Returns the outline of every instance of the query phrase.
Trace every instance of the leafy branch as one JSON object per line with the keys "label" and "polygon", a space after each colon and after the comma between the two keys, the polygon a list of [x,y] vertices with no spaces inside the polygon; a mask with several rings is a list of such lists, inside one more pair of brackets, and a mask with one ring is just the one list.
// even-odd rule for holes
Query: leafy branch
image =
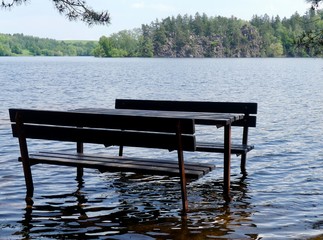
{"label": "leafy branch", "polygon": [[302,46],[308,48],[316,47],[320,47],[323,48],[323,29],[319,30],[313,30],[305,32],[302,33],[297,42],[298,46]]}
{"label": "leafy branch", "polygon": [[[318,48],[323,49],[323,29],[318,29],[314,30],[309,30],[305,31],[300,35],[296,41],[298,47],[302,47],[311,48],[315,47]],[[323,1],[323,0],[305,0],[309,3],[311,3],[311,6],[310,11],[317,12],[319,12],[322,17],[321,9],[320,11],[319,9],[320,5]],[[308,21],[304,24],[309,24],[314,23],[319,21],[319,19],[315,19],[313,20]]]}
{"label": "leafy branch", "polygon": [[10,8],[15,5],[20,5],[24,2],[26,2],[29,0],[13,0],[10,2],[9,3],[4,0],[2,0],[1,7],[2,8]]}
{"label": "leafy branch", "polygon": [[319,8],[319,4],[323,1],[321,0],[308,0],[306,1],[312,4],[311,9],[314,10]]}
{"label": "leafy branch", "polygon": [[[94,10],[86,4],[86,1],[80,0],[52,0],[55,6],[59,13],[66,16],[70,21],[80,20],[86,23],[90,26],[96,24],[108,25],[111,19],[108,11],[103,11],[99,12]],[[12,1],[1,0],[1,8],[12,8],[13,6],[17,6],[27,2],[30,0],[10,0]]]}

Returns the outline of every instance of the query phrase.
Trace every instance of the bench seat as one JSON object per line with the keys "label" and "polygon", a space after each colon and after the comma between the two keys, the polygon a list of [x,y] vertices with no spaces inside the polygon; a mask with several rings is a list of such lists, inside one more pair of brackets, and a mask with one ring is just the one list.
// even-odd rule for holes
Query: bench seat
{"label": "bench seat", "polygon": [[[194,123],[194,119],[188,118],[173,118],[157,116],[119,115],[114,111],[109,114],[68,111],[38,110],[28,109],[9,109],[13,136],[18,138],[21,155],[20,159],[23,168],[27,190],[26,199],[29,203],[33,196],[34,188],[31,166],[37,164],[49,164],[76,167],[77,180],[81,182],[85,168],[93,168],[101,171],[122,172],[134,172],[147,175],[161,175],[178,176],[181,189],[182,211],[185,216],[188,211],[188,204],[186,186],[186,177],[194,179],[201,177],[213,169],[212,165],[197,164],[184,162],[184,151],[194,152],[196,148],[196,143]],[[169,161],[162,159],[156,159],[148,153],[146,158],[111,156],[84,154],[84,145],[88,143],[93,144],[133,147],[164,150],[177,152],[177,160]],[[28,145],[27,138],[31,142],[35,139],[74,143],[76,147],[76,153],[48,152],[43,152],[30,154],[29,147],[34,145]]]}
{"label": "bench seat", "polygon": [[[141,158],[98,155],[79,153],[49,152],[41,152],[37,153],[31,153],[29,158],[31,165],[40,164],[48,164],[79,167],[98,169],[102,172],[108,171],[111,172],[133,172],[142,174],[157,175],[165,175],[173,177],[176,176],[180,177],[178,162],[176,161],[156,159]],[[185,162],[185,169],[186,177],[190,179],[198,179],[216,168],[213,164],[204,164],[189,162]],[[19,158],[20,162],[21,158]]]}
{"label": "bench seat", "polygon": [[[224,151],[224,144],[220,143],[201,142],[197,142],[196,145],[196,151],[205,152],[212,152],[223,153]],[[232,144],[231,147],[231,153],[234,154],[238,155],[245,154],[255,148],[254,147],[253,145],[240,144]]]}

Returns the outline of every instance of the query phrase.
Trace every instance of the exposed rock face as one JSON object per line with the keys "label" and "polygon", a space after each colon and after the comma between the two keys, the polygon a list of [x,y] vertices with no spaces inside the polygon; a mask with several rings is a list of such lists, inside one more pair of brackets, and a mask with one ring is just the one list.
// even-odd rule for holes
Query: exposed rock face
{"label": "exposed rock face", "polygon": [[179,58],[183,57],[187,58],[188,57],[196,58],[211,57],[217,58],[228,57],[261,57],[260,50],[262,41],[257,29],[250,25],[244,25],[241,29],[241,33],[236,39],[232,37],[233,39],[231,45],[228,46],[228,36],[215,35],[207,36],[201,36],[190,33],[189,37],[186,37],[185,41],[178,41],[175,36],[169,36],[163,45],[155,46],[154,51],[154,56],[159,57],[175,57]]}

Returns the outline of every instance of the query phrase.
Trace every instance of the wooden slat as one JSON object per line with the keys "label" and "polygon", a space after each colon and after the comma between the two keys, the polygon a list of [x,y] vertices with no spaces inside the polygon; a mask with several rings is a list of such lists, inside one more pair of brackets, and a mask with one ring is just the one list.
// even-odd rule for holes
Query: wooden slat
{"label": "wooden slat", "polygon": [[[171,151],[177,149],[177,142],[176,135],[168,133],[144,132],[115,130],[80,128],[63,127],[51,126],[29,125],[24,125],[24,133],[26,138],[38,139],[53,140],[75,142],[81,142],[102,144],[109,145],[140,147],[152,148],[167,149]],[[183,149],[186,151],[195,151],[195,135],[182,135]],[[17,127],[16,124],[12,124],[13,137],[18,137]]]}
{"label": "wooden slat", "polygon": [[234,121],[241,120],[245,118],[244,114],[239,114],[211,112],[203,112],[181,111],[170,111],[152,110],[130,109],[115,109],[93,108],[83,108],[79,109],[75,109],[74,112],[85,113],[113,115],[114,114],[121,116],[126,116],[149,117],[163,118],[188,119],[194,119],[195,124],[212,125],[219,125],[223,126],[233,122]]}
{"label": "wooden slat", "polygon": [[247,118],[240,120],[238,120],[232,123],[232,126],[236,126],[245,127],[245,126],[250,127],[256,127],[256,118],[258,117],[254,116],[248,116]]}
{"label": "wooden slat", "polygon": [[257,114],[257,103],[233,102],[214,102],[192,101],[174,101],[152,100],[125,99],[116,99],[115,108],[120,109],[131,109],[154,110],[179,111],[204,112],[234,113]]}
{"label": "wooden slat", "polygon": [[[204,114],[209,112],[210,113],[242,113],[248,115],[257,113],[257,103],[237,102],[220,102],[186,101],[175,101],[153,100],[122,99],[115,99],[115,109],[128,109],[147,110],[170,111],[196,112],[200,112]],[[241,126],[256,127],[256,116],[248,116],[244,119],[232,122],[232,126]],[[199,120],[196,120],[196,124],[201,124]]]}
{"label": "wooden slat", "polygon": [[[216,152],[223,153],[224,151],[224,145],[221,143],[217,143],[201,142],[197,142],[196,145],[196,151],[207,152]],[[231,147],[231,152],[232,154],[236,154],[238,155],[246,153],[254,149],[254,146],[252,145],[246,145],[232,144]]]}
{"label": "wooden slat", "polygon": [[[69,166],[93,168],[98,169],[101,171],[111,171],[134,172],[144,174],[150,174],[174,176],[179,176],[178,162],[174,161],[155,159],[138,158],[116,157],[109,157],[80,154],[47,153],[30,154],[30,160],[32,164],[37,164],[41,163],[46,164],[60,165]],[[209,164],[185,163],[185,172],[187,178],[196,179],[201,177],[215,168],[214,166]]]}
{"label": "wooden slat", "polygon": [[9,109],[10,118],[11,122],[15,122],[16,114],[19,112],[21,118],[24,123],[43,124],[51,125],[72,126],[82,127],[99,128],[120,129],[144,131],[165,132],[176,132],[176,125],[178,121],[181,121],[181,132],[184,134],[192,134],[195,132],[194,125],[194,120],[190,119],[180,119],[158,116],[129,116],[108,114],[90,113],[55,111],[39,110],[17,109]]}
{"label": "wooden slat", "polygon": [[[105,160],[108,159],[112,159],[113,161],[136,162],[136,164],[141,164],[145,165],[150,164],[155,164],[157,159],[131,157],[131,158],[125,156],[121,157],[110,156],[89,154],[77,154],[62,152],[39,152],[38,154],[50,156],[52,155],[56,157],[75,159],[79,159],[85,156],[88,159],[101,159]],[[186,163],[188,169],[199,169],[205,171],[205,174],[215,169],[215,167],[213,164],[203,163],[202,165],[199,163],[190,162]],[[170,165],[174,167],[174,162],[177,162],[172,160],[161,159],[159,163],[157,164],[164,165]],[[177,166],[174,168],[178,168],[178,166]]]}

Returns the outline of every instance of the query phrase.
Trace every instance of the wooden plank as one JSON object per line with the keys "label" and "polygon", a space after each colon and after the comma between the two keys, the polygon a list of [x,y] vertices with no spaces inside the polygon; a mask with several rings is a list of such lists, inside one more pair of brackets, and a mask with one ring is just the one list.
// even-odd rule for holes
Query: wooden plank
{"label": "wooden plank", "polygon": [[85,108],[81,109],[76,109],[75,112],[86,113],[105,114],[109,115],[114,114],[126,116],[151,117],[181,119],[194,119],[196,124],[216,125],[220,125],[222,126],[244,118],[244,114],[240,114],[209,112],[203,112],[181,111],[170,111],[152,110],[130,109],[113,109],[91,108]]}
{"label": "wooden plank", "polygon": [[[109,161],[107,160],[116,162],[121,161],[126,162],[146,165],[148,164],[152,165],[158,163],[156,164],[172,167],[174,167],[174,164],[176,161],[164,159],[155,159],[147,158],[127,157],[125,156],[121,157],[100,155],[88,154],[77,154],[62,152],[39,152],[38,155],[42,155],[59,157],[62,158],[79,159],[83,157],[86,157],[87,159]],[[202,163],[204,164],[192,162],[186,162],[185,165],[188,169],[198,169],[202,171],[205,171],[205,174],[215,169],[215,168],[214,164]],[[175,166],[177,169],[178,167],[179,166]]]}
{"label": "wooden plank", "polygon": [[[250,114],[257,114],[257,103],[235,102],[220,102],[184,101],[174,101],[152,100],[121,99],[116,99],[115,104],[115,108],[118,109],[156,110],[161,111],[177,111],[190,112],[213,113],[241,113],[249,115]],[[244,119],[233,122],[232,126],[241,126],[256,127],[256,116],[249,116]],[[201,121],[197,119],[195,124],[206,124],[206,121]],[[227,115],[223,115],[224,120]],[[219,120],[221,117],[216,118]],[[212,125],[211,121],[209,124]]]}
{"label": "wooden plank", "polygon": [[[223,153],[224,151],[224,145],[223,143],[219,143],[201,142],[197,142],[196,145],[196,151],[207,152],[216,152]],[[254,149],[254,146],[252,145],[232,144],[231,147],[231,153],[234,154],[240,155],[241,154],[246,153]]]}
{"label": "wooden plank", "polygon": [[176,125],[178,121],[181,121],[181,132],[184,134],[194,134],[194,121],[191,119],[180,119],[157,116],[140,116],[118,115],[109,114],[91,113],[71,112],[55,111],[39,110],[17,109],[9,109],[10,118],[11,122],[15,122],[16,114],[19,113],[24,123],[43,124],[51,125],[72,126],[81,127],[100,128],[119,129],[162,132],[176,132]]}
{"label": "wooden plank", "polygon": [[[133,172],[145,174],[152,174],[174,176],[179,176],[178,162],[174,161],[165,163],[159,160],[158,161],[151,159],[145,162],[146,159],[135,158],[135,159],[130,158],[118,157],[101,157],[95,158],[94,156],[90,156],[82,154],[70,155],[70,154],[65,156],[61,154],[50,153],[41,153],[37,154],[31,154],[30,159],[31,163],[36,164],[40,163],[58,165],[79,167],[80,166],[90,168],[100,169],[102,171],[120,171]],[[201,165],[185,163],[185,172],[187,178],[195,179],[201,177],[210,171],[209,164],[204,167]]]}
{"label": "wooden plank", "polygon": [[116,99],[115,108],[120,109],[131,109],[154,110],[181,111],[204,112],[213,112],[230,113],[234,113],[257,114],[257,103],[233,102],[223,102],[189,101],[175,101],[153,100],[149,100],[127,99]]}
{"label": "wooden plank", "polygon": [[[140,147],[152,148],[167,149],[171,151],[177,149],[177,142],[176,135],[168,133],[146,132],[128,131],[99,129],[79,128],[33,125],[24,125],[24,133],[26,138],[38,139],[53,140],[75,142],[81,142],[102,144],[109,145]],[[195,135],[182,135],[183,147],[185,151],[195,151]],[[18,137],[18,133],[15,124],[12,124],[13,136]]]}
{"label": "wooden plank", "polygon": [[255,116],[249,116],[243,119],[232,122],[232,126],[249,127],[256,127],[256,121],[257,117]]}

